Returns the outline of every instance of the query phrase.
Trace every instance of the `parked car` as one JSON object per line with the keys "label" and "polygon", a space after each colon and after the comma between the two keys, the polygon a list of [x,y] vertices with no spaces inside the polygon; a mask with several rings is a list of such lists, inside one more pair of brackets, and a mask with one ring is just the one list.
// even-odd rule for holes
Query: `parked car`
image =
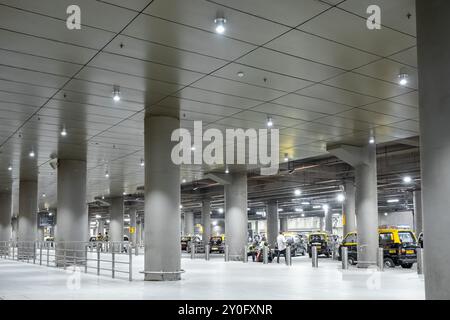
{"label": "parked car", "polygon": [[[400,228],[393,226],[383,226],[378,229],[379,239],[379,247],[384,249],[384,266],[388,268],[392,268],[396,266],[400,266],[408,269],[412,267],[417,261],[416,249],[419,248],[416,238],[412,230]],[[341,252],[341,247],[348,247],[348,262],[351,264],[357,264],[357,232],[352,232],[347,234],[342,243],[338,251]]]}
{"label": "parked car", "polygon": [[212,236],[209,243],[210,245],[210,253],[224,253],[225,251],[225,235],[222,235],[218,236]]}
{"label": "parked car", "polygon": [[184,251],[182,250],[189,252],[190,250],[191,243],[193,242],[196,244],[201,242],[200,236],[192,235],[181,236],[181,250]]}
{"label": "parked car", "polygon": [[422,249],[423,247],[423,232],[421,232],[418,237],[418,244]]}
{"label": "parked car", "polygon": [[327,258],[331,256],[332,250],[332,243],[331,238],[329,234],[325,232],[313,232],[308,235],[308,254],[311,259],[312,255],[312,248],[313,246],[317,248],[317,252],[318,256],[321,255],[325,255]]}
{"label": "parked car", "polygon": [[291,256],[294,257],[297,255],[302,255],[302,256],[306,255],[307,249],[303,239],[296,233],[292,232],[284,232],[283,235],[285,236],[287,243],[291,248]]}

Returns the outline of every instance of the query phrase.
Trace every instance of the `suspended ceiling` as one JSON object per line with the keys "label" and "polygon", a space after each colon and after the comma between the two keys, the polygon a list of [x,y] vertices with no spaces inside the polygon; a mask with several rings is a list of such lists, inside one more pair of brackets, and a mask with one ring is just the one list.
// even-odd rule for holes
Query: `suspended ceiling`
{"label": "suspended ceiling", "polygon": [[[302,159],[325,154],[327,144],[341,143],[364,144],[373,131],[378,144],[419,135],[417,85],[417,73],[414,0],[327,0],[229,0],[225,1],[179,0],[76,1],[81,8],[82,30],[66,29],[66,8],[73,2],[64,0],[0,0],[0,189],[13,188],[16,198],[19,179],[25,179],[39,172],[40,205],[54,206],[56,199],[56,171],[49,166],[50,157],[67,158],[88,157],[88,199],[101,195],[130,193],[143,184],[143,129],[144,107],[181,108],[182,127],[191,128],[194,120],[202,120],[205,128],[265,128],[267,115],[272,116],[276,128],[280,129],[280,158],[287,152],[291,159]],[[382,30],[368,30],[366,8],[373,3],[382,8]],[[181,176],[189,181],[200,179],[208,168],[201,166],[183,166]],[[227,19],[225,35],[215,34],[213,21],[219,13]],[[410,80],[406,87],[397,85],[397,77],[401,69],[407,70]],[[111,98],[114,85],[120,86],[122,100],[116,103]],[[59,134],[64,126],[69,134],[65,138]],[[35,159],[29,158],[30,149],[36,153]],[[107,169],[111,178],[104,178]]]}

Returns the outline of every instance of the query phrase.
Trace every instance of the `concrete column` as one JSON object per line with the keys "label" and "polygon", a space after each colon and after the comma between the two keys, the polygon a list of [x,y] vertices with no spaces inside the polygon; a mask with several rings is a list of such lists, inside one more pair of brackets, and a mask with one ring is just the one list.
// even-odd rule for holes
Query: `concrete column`
{"label": "concrete column", "polygon": [[[19,203],[18,226],[17,237],[18,235],[18,241],[24,242],[31,242],[36,241],[37,237],[37,197],[38,187],[37,180],[33,180],[29,181],[19,181]],[[31,247],[19,246],[18,251],[18,257],[25,259],[30,258],[35,254],[29,249]]]}
{"label": "concrete column", "polygon": [[325,231],[325,217],[319,217],[319,227],[320,231]]}
{"label": "concrete column", "polygon": [[376,144],[370,144],[361,151],[365,154],[366,161],[360,164],[355,167],[356,196],[355,201],[356,213],[358,222],[357,226],[358,240],[358,268],[366,268],[372,265],[376,265],[377,258],[378,242],[378,213],[377,190],[377,173]]}
{"label": "concrete column", "polygon": [[247,176],[246,171],[242,173],[236,173],[230,174],[230,183],[225,185],[225,205],[226,209],[225,218],[225,239],[226,243],[229,247],[229,256],[230,260],[242,260],[243,256],[244,248],[247,244],[247,232],[248,234],[247,225],[248,221],[247,208]]}
{"label": "concrete column", "polygon": [[10,190],[6,192],[1,192],[0,195],[0,241],[7,241],[11,240],[12,230],[11,220],[12,214],[12,195]]}
{"label": "concrete column", "polygon": [[324,214],[325,214],[324,218],[325,222],[325,231],[331,234],[333,233],[332,218],[332,214],[331,210],[327,209],[329,210],[324,210]]}
{"label": "concrete column", "polygon": [[209,199],[204,199],[202,202],[202,216],[203,236],[203,241],[205,245],[208,244],[211,236],[211,200]]}
{"label": "concrete column", "polygon": [[104,237],[105,233],[105,228],[104,223],[105,223],[104,219],[98,219],[98,232],[102,234]]}
{"label": "concrete column", "polygon": [[194,233],[194,213],[192,212],[185,212],[184,215],[185,228],[184,228],[186,236],[187,235],[193,235]]}
{"label": "concrete column", "polygon": [[344,186],[345,190],[345,200],[343,204],[343,208],[344,216],[343,218],[344,222],[344,236],[350,232],[356,231],[356,222],[355,199],[355,187],[353,181],[346,181]]}
{"label": "concrete column", "polygon": [[86,161],[80,160],[66,160],[60,159],[58,163],[57,188],[57,223],[56,242],[60,242],[65,249],[70,249],[74,250],[73,252],[67,251],[66,256],[75,255],[80,258],[84,257],[84,253],[79,251],[84,249],[84,245],[79,243],[88,241],[88,230],[85,225],[88,225],[88,207],[86,199],[86,178],[87,172]]}
{"label": "concrete column", "polygon": [[288,218],[286,217],[282,218],[280,218],[280,231],[285,232],[289,231],[288,230]]}
{"label": "concrete column", "polygon": [[145,239],[145,263],[144,268],[145,280],[181,280],[180,221],[180,205],[181,201],[180,178],[180,169],[179,165],[174,164],[171,158],[171,152],[177,142],[170,140],[174,130],[179,129],[180,123],[178,113],[172,114],[153,114],[148,110],[145,119]]}
{"label": "concrete column", "polygon": [[448,16],[450,12],[450,1],[446,0],[423,1],[416,1],[419,86],[419,99],[421,158],[424,247],[425,292],[427,299],[450,299],[450,270],[449,266],[450,246],[450,234],[448,230],[450,223],[450,216],[448,212],[450,205],[450,128],[449,124],[450,114],[450,102],[449,98],[450,76],[449,71],[450,41],[449,37],[450,23]]}
{"label": "concrete column", "polygon": [[113,242],[119,242],[123,241],[124,229],[124,200],[122,196],[111,198],[110,217],[109,240]]}
{"label": "concrete column", "polygon": [[136,218],[136,244],[139,245],[141,244],[142,238],[142,226],[141,219],[138,215]]}
{"label": "concrete column", "polygon": [[130,230],[130,241],[134,244],[136,244],[136,222],[137,208],[135,207],[131,207],[129,212],[130,218],[130,227],[134,228],[134,232],[132,234]]}
{"label": "concrete column", "polygon": [[422,191],[420,190],[415,190],[413,193],[414,213],[414,228],[417,238],[422,231],[423,231],[422,214]]}
{"label": "concrete column", "polygon": [[273,247],[275,247],[277,237],[279,232],[278,209],[278,205],[277,201],[271,200],[267,202],[267,240],[269,245]]}

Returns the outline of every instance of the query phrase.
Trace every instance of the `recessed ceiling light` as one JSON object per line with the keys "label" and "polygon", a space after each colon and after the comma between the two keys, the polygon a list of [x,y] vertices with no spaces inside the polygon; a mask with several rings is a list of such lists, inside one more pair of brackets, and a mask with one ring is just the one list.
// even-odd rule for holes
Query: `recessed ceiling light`
{"label": "recessed ceiling light", "polygon": [[217,18],[214,20],[215,26],[216,24],[215,31],[219,34],[223,34],[225,32],[226,28],[225,29],[226,19],[224,18]]}
{"label": "recessed ceiling light", "polygon": [[284,161],[287,162],[289,161],[289,158],[288,153],[285,153],[284,157]]}
{"label": "recessed ceiling light", "polygon": [[314,204],[313,209],[319,209],[323,207],[319,205],[315,205]]}
{"label": "recessed ceiling light", "polygon": [[301,202],[302,205],[310,205],[310,202],[309,202],[303,201],[305,202]]}
{"label": "recessed ceiling light", "polygon": [[98,219],[102,218],[100,217],[102,216],[97,214],[95,217]]}
{"label": "recessed ceiling light", "polygon": [[322,208],[324,211],[328,211],[329,210],[329,206],[326,204],[325,203],[322,207]]}
{"label": "recessed ceiling light", "polygon": [[301,194],[301,190],[300,189],[296,189],[295,188],[294,193],[296,196],[300,196]]}
{"label": "recessed ceiling light", "polygon": [[285,211],[281,208],[278,208],[277,210],[278,212],[282,212]]}
{"label": "recessed ceiling light", "polygon": [[344,194],[340,193],[341,194],[338,194],[336,198],[338,202],[344,202],[345,198]]}
{"label": "recessed ceiling light", "polygon": [[102,200],[106,199],[104,198],[106,197],[102,196]]}
{"label": "recessed ceiling light", "polygon": [[408,80],[409,77],[407,73],[405,72],[401,72],[398,76],[398,82],[401,86],[405,86],[407,85],[409,81]]}
{"label": "recessed ceiling light", "polygon": [[386,212],[383,214],[386,216],[388,216],[388,213]]}
{"label": "recessed ceiling light", "polygon": [[218,212],[222,214],[224,212],[223,208],[219,208],[218,211]]}
{"label": "recessed ceiling light", "polygon": [[65,128],[63,128],[61,132],[61,136],[65,137],[66,135],[67,137],[67,132]]}
{"label": "recessed ceiling light", "polygon": [[116,102],[120,101],[121,97],[120,96],[120,88],[118,86],[114,86],[113,93],[113,100]]}
{"label": "recessed ceiling light", "polygon": [[241,78],[244,77],[245,73],[244,75],[244,72],[240,71],[237,73],[237,76]]}
{"label": "recessed ceiling light", "polygon": [[227,174],[229,173],[229,169],[227,167],[225,170],[226,175]]}
{"label": "recessed ceiling light", "polygon": [[369,138],[369,142],[370,144],[374,144],[375,143],[375,139],[373,136]]}
{"label": "recessed ceiling light", "polygon": [[412,178],[410,176],[407,176],[403,177],[403,182],[406,183],[411,183],[412,182]]}
{"label": "recessed ceiling light", "polygon": [[186,179],[182,179],[182,183],[186,183]]}
{"label": "recessed ceiling light", "polygon": [[191,149],[191,151],[195,151],[196,150],[195,146],[192,146]]}
{"label": "recessed ceiling light", "polygon": [[268,116],[267,119],[267,127],[271,128],[273,126],[273,122],[272,117]]}
{"label": "recessed ceiling light", "polygon": [[31,152],[30,150],[29,156],[32,158],[36,157],[35,156],[35,154],[33,150]]}
{"label": "recessed ceiling light", "polygon": [[107,170],[105,173],[105,177],[108,178],[109,178],[109,173]]}
{"label": "recessed ceiling light", "polygon": [[43,192],[42,197],[45,198],[46,196],[45,192],[44,194]]}
{"label": "recessed ceiling light", "polygon": [[12,171],[12,166],[10,166],[12,165],[8,166],[8,171]]}
{"label": "recessed ceiling light", "polygon": [[142,168],[145,164],[144,159],[141,159],[140,165]]}
{"label": "recessed ceiling light", "polygon": [[183,207],[183,205],[180,205],[179,208],[182,209]]}
{"label": "recessed ceiling light", "polygon": [[301,217],[305,217],[305,214],[303,213],[302,212]]}
{"label": "recessed ceiling light", "polygon": [[295,212],[303,212],[303,209],[301,208],[295,208]]}
{"label": "recessed ceiling light", "polygon": [[124,197],[127,193],[125,192],[123,192]]}

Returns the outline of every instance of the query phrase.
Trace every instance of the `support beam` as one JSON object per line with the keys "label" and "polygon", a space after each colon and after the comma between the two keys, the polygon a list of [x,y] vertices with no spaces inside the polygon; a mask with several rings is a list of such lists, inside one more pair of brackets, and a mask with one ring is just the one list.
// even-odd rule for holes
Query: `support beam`
{"label": "support beam", "polygon": [[122,196],[118,196],[120,197],[115,197],[111,199],[110,215],[109,236],[109,240],[113,242],[119,242],[123,241],[124,229],[124,200]]}
{"label": "support beam", "polygon": [[426,299],[450,299],[450,270],[449,266],[450,248],[450,234],[448,230],[450,223],[450,216],[448,212],[450,205],[450,128],[449,124],[450,114],[450,101],[449,97],[450,77],[449,69],[450,43],[449,33],[450,27],[450,20],[448,16],[450,12],[450,0],[416,0],[419,85],[419,111],[421,143],[422,202],[423,210],[424,254],[425,288]]}
{"label": "support beam", "polygon": [[[18,226],[18,232],[17,234],[19,242],[29,242],[36,241],[37,237],[37,195],[38,189],[37,178],[36,180],[22,181],[19,182],[19,203]],[[19,259],[30,259],[34,254],[29,248],[21,248],[19,245],[18,255]]]}
{"label": "support beam", "polygon": [[350,180],[346,180],[344,188],[345,194],[345,200],[343,204],[343,210],[344,232],[344,236],[350,232],[356,231],[356,221],[355,198],[355,190],[354,181]]}
{"label": "support beam", "polygon": [[171,138],[173,131],[180,128],[179,111],[172,114],[160,113],[156,107],[153,114],[148,109],[145,118],[145,225],[145,263],[144,268],[145,280],[181,280],[180,222],[180,204],[181,200],[180,179],[180,167],[172,162],[171,155],[172,150],[176,143]]}
{"label": "support beam", "polygon": [[231,183],[226,185],[225,186],[225,205],[226,209],[225,214],[225,229],[226,243],[229,247],[229,256],[230,260],[242,260],[245,246],[247,245],[248,227],[247,202],[247,176],[246,172],[230,173]]}
{"label": "support beam", "polygon": [[202,217],[203,235],[202,239],[204,244],[208,244],[211,236],[211,199],[207,198],[204,198],[202,202]]}
{"label": "support beam", "polygon": [[277,201],[271,200],[267,202],[267,240],[269,245],[273,247],[275,247],[276,243],[276,240],[279,232],[278,205]]}

